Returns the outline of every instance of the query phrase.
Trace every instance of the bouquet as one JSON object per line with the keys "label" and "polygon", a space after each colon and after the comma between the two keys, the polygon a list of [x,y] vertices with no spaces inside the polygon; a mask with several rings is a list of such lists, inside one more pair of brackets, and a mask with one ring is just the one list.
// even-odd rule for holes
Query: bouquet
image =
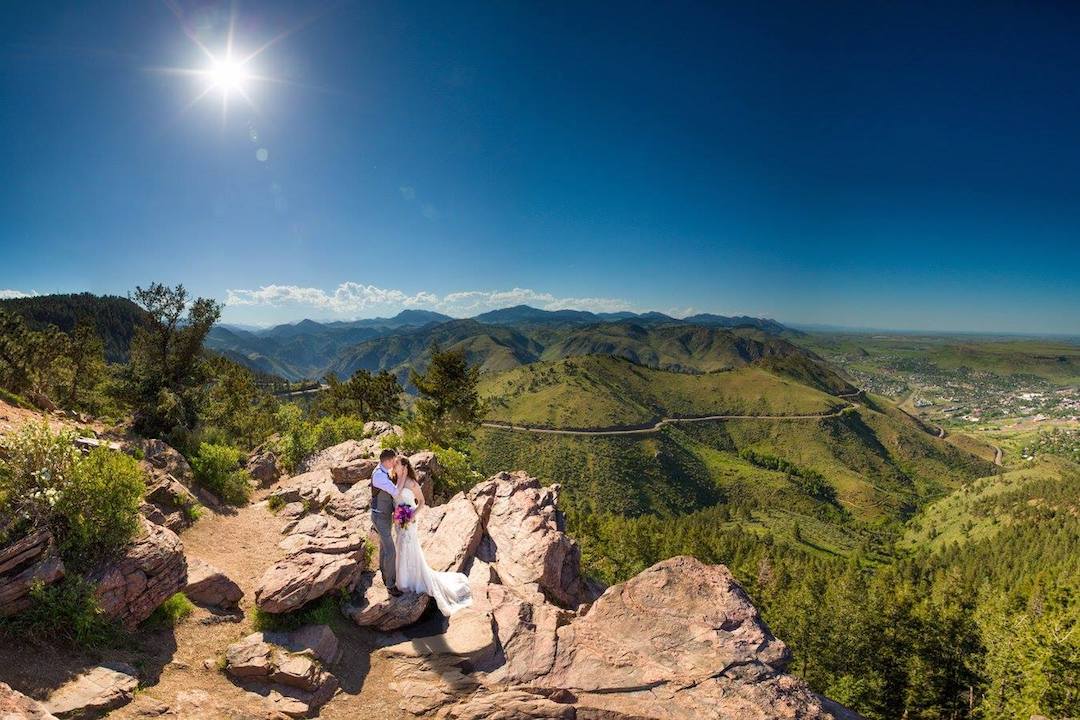
{"label": "bouquet", "polygon": [[402,529],[406,528],[413,520],[415,516],[416,510],[414,506],[406,504],[398,504],[393,515],[394,522]]}

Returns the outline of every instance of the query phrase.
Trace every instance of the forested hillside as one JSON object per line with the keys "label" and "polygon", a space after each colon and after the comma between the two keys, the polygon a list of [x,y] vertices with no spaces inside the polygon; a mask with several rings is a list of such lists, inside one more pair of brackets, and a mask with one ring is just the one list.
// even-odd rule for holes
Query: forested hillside
{"label": "forested hillside", "polygon": [[0,300],[0,309],[15,313],[23,317],[31,328],[40,330],[51,324],[66,333],[71,333],[80,320],[86,319],[91,321],[97,333],[103,341],[106,359],[110,362],[126,361],[136,328],[145,318],[145,312],[128,298],[108,295],[99,296],[88,293],[48,295]]}

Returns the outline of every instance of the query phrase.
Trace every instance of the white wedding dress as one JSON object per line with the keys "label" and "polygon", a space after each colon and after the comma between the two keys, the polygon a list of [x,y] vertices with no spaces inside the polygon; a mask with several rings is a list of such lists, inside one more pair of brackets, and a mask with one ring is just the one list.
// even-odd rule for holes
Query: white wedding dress
{"label": "white wedding dress", "polygon": [[[472,600],[467,576],[461,573],[434,571],[428,566],[417,534],[416,518],[404,530],[394,524],[395,535],[397,587],[402,590],[425,594],[434,598],[441,613],[447,617],[471,604]],[[407,504],[415,508],[418,504],[410,488],[405,488],[397,498],[395,505]]]}

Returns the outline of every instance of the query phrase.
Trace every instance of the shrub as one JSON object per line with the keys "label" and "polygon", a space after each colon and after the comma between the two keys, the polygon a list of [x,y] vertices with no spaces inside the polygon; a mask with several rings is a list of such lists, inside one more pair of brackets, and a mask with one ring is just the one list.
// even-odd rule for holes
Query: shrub
{"label": "shrub", "polygon": [[190,461],[196,481],[202,486],[215,494],[223,501],[232,505],[243,505],[248,501],[251,491],[250,474],[239,466],[243,457],[242,451],[229,446],[210,443],[202,443]]}
{"label": "shrub", "polygon": [[305,458],[318,451],[350,439],[359,440],[364,438],[363,421],[359,418],[351,416],[324,417],[315,422],[305,420],[301,410],[297,405],[286,403],[280,407],[275,417],[279,433],[279,438],[275,449],[284,467],[291,472],[295,470]]}
{"label": "shrub", "polygon": [[178,592],[166,599],[144,622],[145,627],[175,627],[185,618],[189,616],[194,610],[194,605],[183,592]]}
{"label": "shrub", "polygon": [[467,490],[471,488],[482,479],[481,473],[476,470],[467,454],[457,449],[437,446],[432,448],[442,468],[442,472],[434,479],[434,487],[436,495],[440,498],[446,499],[461,491]]}
{"label": "shrub", "polygon": [[30,592],[32,603],[28,609],[10,618],[0,619],[0,631],[36,642],[55,642],[94,649],[114,644],[124,636],[119,628],[106,618],[93,594],[94,586],[79,576],[71,575],[57,583],[50,585],[37,581],[32,585]]}
{"label": "shrub", "polygon": [[145,485],[138,464],[132,457],[100,447],[83,456],[73,445],[74,434],[69,432],[53,433],[46,424],[28,426],[5,439],[4,452],[7,458],[0,463],[0,511],[21,519],[24,528],[48,527],[57,539],[64,560],[74,569],[85,567],[120,548],[133,538],[140,526],[139,507]]}
{"label": "shrub", "polygon": [[273,514],[277,513],[286,505],[285,501],[282,497],[275,495],[268,498],[267,503],[268,510]]}

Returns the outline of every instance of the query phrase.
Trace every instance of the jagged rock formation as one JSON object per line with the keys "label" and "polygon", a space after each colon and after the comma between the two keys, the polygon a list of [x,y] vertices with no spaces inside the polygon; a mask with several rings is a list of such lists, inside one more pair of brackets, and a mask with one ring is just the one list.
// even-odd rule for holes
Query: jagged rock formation
{"label": "jagged rock formation", "polygon": [[142,534],[125,548],[123,555],[88,574],[87,579],[96,584],[95,595],[105,615],[130,630],[145,619],[165,600],[187,585],[187,564],[181,543],[176,534],[162,526],[144,520]]}
{"label": "jagged rock formation", "polygon": [[50,713],[42,704],[15,690],[5,683],[0,682],[0,720],[57,720],[56,716]]}
{"label": "jagged rock formation", "polygon": [[31,604],[30,590],[35,581],[50,585],[64,577],[64,564],[58,554],[52,533],[46,529],[41,529],[0,548],[0,617],[13,615],[27,608]]}
{"label": "jagged rock formation", "polygon": [[514,720],[539,717],[551,718],[768,720],[773,718],[854,720],[858,716],[811,692],[803,682],[783,672],[790,655],[783,643],[772,636],[743,591],[723,566],[707,566],[689,557],[677,557],[660,563],[627,582],[608,589],[584,614],[556,608],[538,595],[486,581],[489,568],[472,575],[476,606],[453,617],[443,643],[427,638],[402,642],[379,651],[396,659],[397,677],[394,687],[402,694],[402,708],[415,714],[450,719],[499,717]]}
{"label": "jagged rock formation", "polygon": [[363,555],[364,538],[356,529],[322,515],[308,515],[293,525],[292,532],[280,543],[287,555],[270,567],[262,576],[255,591],[256,605],[262,610],[273,613],[288,612],[338,589],[352,589],[356,584],[363,569]]}
{"label": "jagged rock formation", "polygon": [[258,487],[268,487],[275,482],[284,474],[284,470],[273,448],[274,440],[272,439],[253,449],[244,466]]}
{"label": "jagged rock formation", "polygon": [[137,442],[136,447],[144,454],[140,465],[144,473],[147,490],[140,511],[150,522],[167,527],[171,531],[178,533],[192,524],[194,515],[189,510],[199,503],[215,508],[220,506],[219,500],[211,493],[194,485],[194,474],[189,464],[182,454],[161,440],[153,439]]}
{"label": "jagged rock formation", "polygon": [[338,640],[327,625],[304,626],[291,633],[254,633],[228,647],[226,655],[226,671],[237,681],[263,691],[271,708],[290,717],[304,717],[327,702],[337,690],[339,682],[324,666],[334,662],[338,653]]}
{"label": "jagged rock formation", "polygon": [[111,662],[85,671],[52,693],[44,705],[52,714],[61,719],[74,718],[92,718],[131,702],[138,684],[137,671],[129,665],[117,662]]}

